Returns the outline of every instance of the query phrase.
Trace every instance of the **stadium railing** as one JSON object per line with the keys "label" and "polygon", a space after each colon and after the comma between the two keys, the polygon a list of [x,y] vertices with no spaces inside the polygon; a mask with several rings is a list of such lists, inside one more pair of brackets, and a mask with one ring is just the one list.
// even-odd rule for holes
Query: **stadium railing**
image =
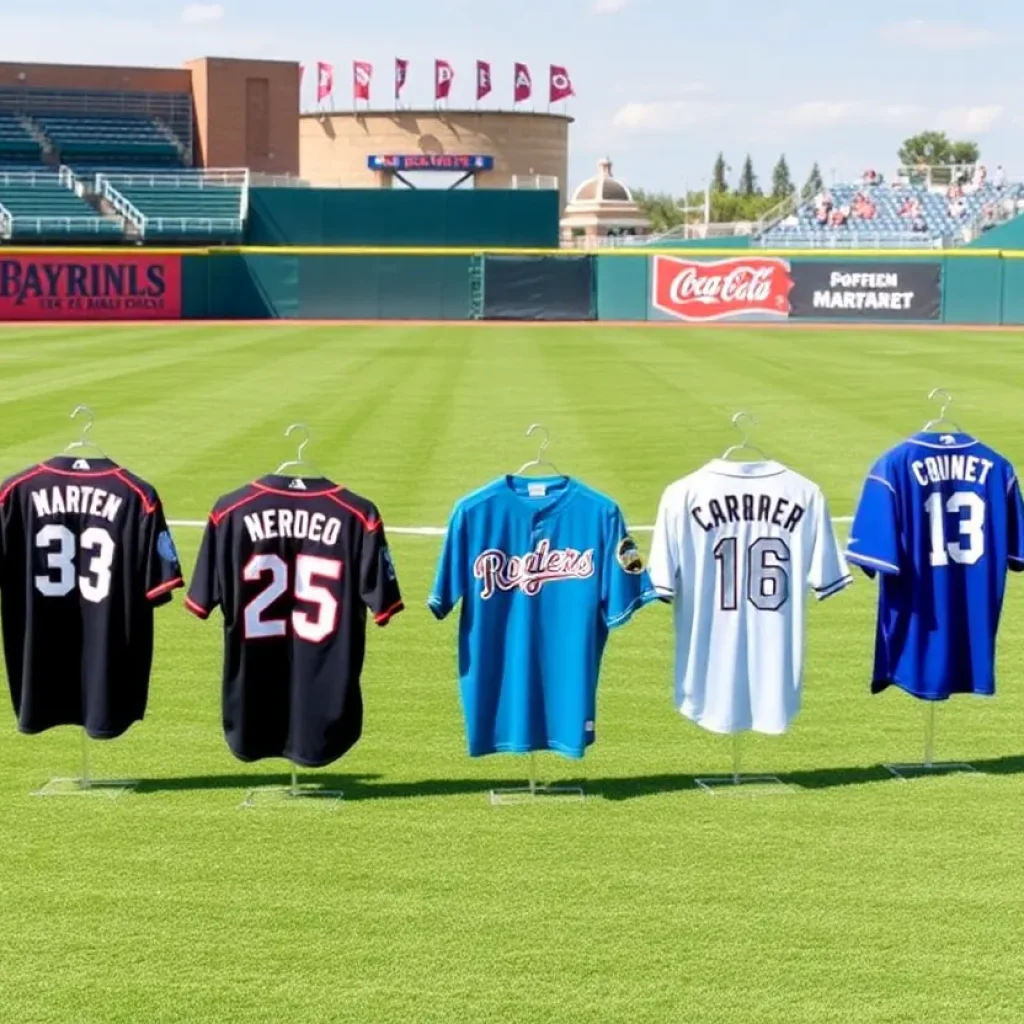
{"label": "stadium railing", "polygon": [[795,229],[787,232],[774,232],[770,237],[756,236],[751,239],[752,247],[771,249],[884,249],[942,249],[952,244],[952,239],[931,236],[927,234],[872,232],[841,232],[835,231],[807,232]]}

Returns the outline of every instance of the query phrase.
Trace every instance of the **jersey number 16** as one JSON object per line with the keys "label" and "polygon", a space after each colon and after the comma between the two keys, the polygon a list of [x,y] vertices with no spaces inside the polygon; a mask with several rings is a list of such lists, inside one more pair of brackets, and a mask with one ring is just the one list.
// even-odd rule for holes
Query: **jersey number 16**
{"label": "jersey number 16", "polygon": [[[790,550],[782,538],[760,537],[748,546],[745,569],[746,598],[756,609],[764,611],[778,611],[789,598],[789,574]],[[738,542],[736,537],[723,537],[714,548],[714,555],[719,567],[719,608],[724,611],[738,610],[739,590]]]}

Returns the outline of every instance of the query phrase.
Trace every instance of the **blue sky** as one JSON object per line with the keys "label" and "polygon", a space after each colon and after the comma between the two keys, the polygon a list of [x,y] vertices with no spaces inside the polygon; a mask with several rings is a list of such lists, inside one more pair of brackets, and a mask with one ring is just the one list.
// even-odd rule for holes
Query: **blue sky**
{"label": "blue sky", "polygon": [[600,156],[610,155],[617,174],[632,185],[676,191],[700,185],[720,148],[736,174],[748,151],[764,184],[779,153],[786,153],[795,177],[802,178],[816,159],[827,176],[849,177],[870,166],[891,175],[901,139],[928,126],[979,142],[986,164],[1004,163],[1011,176],[1024,176],[1024,79],[1016,72],[1024,42],[1024,4],[998,0],[972,5],[963,0],[826,5],[810,0],[735,0],[708,4],[679,0],[309,0],[291,3],[267,0],[136,0],[32,0],[0,15],[0,60],[175,65],[195,55],[245,56],[335,63],[341,107],[347,104],[352,59],[375,63],[374,105],[388,105],[394,56],[411,59],[407,103],[431,103],[433,58],[447,58],[456,70],[451,106],[472,104],[474,59],[491,60],[495,78],[494,106],[510,106],[512,65],[517,59],[531,65],[540,110],[545,106],[548,63],[565,64],[578,92],[567,109],[576,119],[570,134],[571,178],[588,177]]}

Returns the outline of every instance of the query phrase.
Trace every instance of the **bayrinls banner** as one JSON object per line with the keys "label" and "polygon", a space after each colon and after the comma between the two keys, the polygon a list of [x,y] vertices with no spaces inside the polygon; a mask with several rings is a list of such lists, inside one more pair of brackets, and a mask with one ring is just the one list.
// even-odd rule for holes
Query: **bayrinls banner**
{"label": "bayrinls banner", "polygon": [[657,255],[653,257],[651,280],[651,304],[653,317],[701,322],[728,318],[749,319],[781,319],[790,315],[790,295],[793,285],[791,265],[786,259],[755,256],[704,261]]}
{"label": "bayrinls banner", "polygon": [[794,285],[790,298],[792,316],[817,319],[926,321],[939,319],[941,314],[941,265],[938,261],[922,262],[872,262],[853,260],[842,262],[802,262],[794,268]]}
{"label": "bayrinls banner", "polygon": [[0,250],[0,320],[113,320],[178,319],[181,315],[181,264],[179,255],[114,252],[107,254],[76,254],[72,252],[9,255]]}

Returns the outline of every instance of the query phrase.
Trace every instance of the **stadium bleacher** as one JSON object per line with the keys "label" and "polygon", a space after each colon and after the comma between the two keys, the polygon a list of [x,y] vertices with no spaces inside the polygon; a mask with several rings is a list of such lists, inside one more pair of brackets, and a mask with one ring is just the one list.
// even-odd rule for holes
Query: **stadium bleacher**
{"label": "stadium bleacher", "polygon": [[170,166],[181,166],[183,145],[175,141],[173,135],[152,118],[135,116],[101,116],[74,114],[48,114],[36,115],[34,121],[42,129],[54,152],[63,163],[70,164],[91,162],[124,165],[140,164]]}
{"label": "stadium bleacher", "polygon": [[0,163],[38,162],[41,157],[41,146],[17,115],[0,111]]}
{"label": "stadium bleacher", "polygon": [[248,176],[246,170],[181,170],[173,173],[111,172],[96,174],[95,190],[133,225],[143,240],[219,243],[235,243],[241,240],[247,202]]}
{"label": "stadium bleacher", "polygon": [[[1024,185],[986,182],[977,186],[967,185],[959,199],[951,202],[944,187],[899,182],[895,184],[834,184],[818,195],[800,204],[791,214],[768,227],[757,239],[757,244],[767,247],[937,247],[960,244],[980,230],[979,223],[989,210],[1024,199]],[[830,211],[841,209],[848,213],[844,223],[819,223],[818,208],[823,195],[828,197]],[[871,207],[874,216],[856,216],[855,204],[859,196]]]}
{"label": "stadium bleacher", "polygon": [[0,170],[0,236],[15,241],[115,241],[123,237],[124,223],[121,217],[100,215],[87,200],[76,194],[68,177],[53,170]]}

